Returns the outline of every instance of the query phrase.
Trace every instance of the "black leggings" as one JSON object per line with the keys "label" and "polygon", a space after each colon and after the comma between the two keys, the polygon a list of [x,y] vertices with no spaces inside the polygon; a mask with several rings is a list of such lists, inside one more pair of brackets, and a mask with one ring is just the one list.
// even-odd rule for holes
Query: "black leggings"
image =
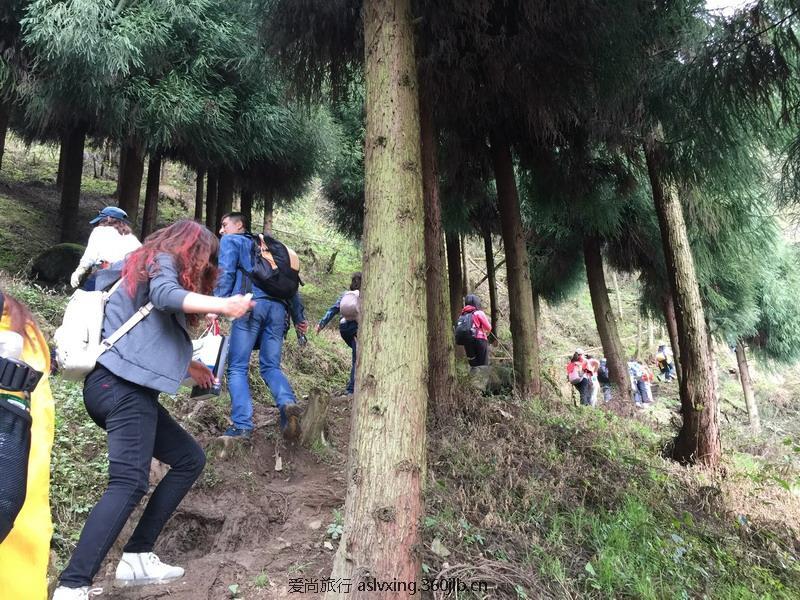
{"label": "black leggings", "polygon": [[109,482],[106,491],[90,513],[70,562],[60,577],[61,585],[74,588],[90,585],[103,560],[136,506],[148,490],[151,457],[170,465],[170,469],[155,489],[134,532],[122,551],[139,553],[152,551],[154,544],[164,525],[202,471],[205,463],[205,453],[197,443],[168,413],[158,402],[158,392],[121,379],[103,367],[99,366],[87,376],[84,385],[84,401],[90,418],[108,432],[109,464]]}
{"label": "black leggings", "polygon": [[484,366],[488,364],[488,343],[486,339],[472,339],[470,343],[465,346],[465,351],[471,367]]}

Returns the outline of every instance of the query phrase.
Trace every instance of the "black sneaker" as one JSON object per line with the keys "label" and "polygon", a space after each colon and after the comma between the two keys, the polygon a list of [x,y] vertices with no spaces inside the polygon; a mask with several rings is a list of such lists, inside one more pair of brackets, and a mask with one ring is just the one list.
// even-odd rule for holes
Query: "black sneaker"
{"label": "black sneaker", "polygon": [[224,432],[222,437],[241,438],[245,440],[249,440],[252,434],[252,430],[248,429],[238,428],[234,426],[231,426]]}
{"label": "black sneaker", "polygon": [[287,424],[282,433],[285,439],[289,441],[297,440],[300,436],[301,432],[301,420],[302,410],[296,403],[285,406],[285,413],[287,420]]}

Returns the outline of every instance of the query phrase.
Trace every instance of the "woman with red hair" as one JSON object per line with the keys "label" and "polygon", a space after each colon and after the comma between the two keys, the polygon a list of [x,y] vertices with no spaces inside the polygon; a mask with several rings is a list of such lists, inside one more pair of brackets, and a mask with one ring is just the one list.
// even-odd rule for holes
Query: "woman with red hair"
{"label": "woman with red hair", "polygon": [[197,323],[201,314],[216,313],[238,318],[252,308],[250,295],[218,298],[211,295],[217,276],[218,239],[207,229],[194,221],[183,220],[154,233],[124,261],[98,273],[97,289],[108,289],[121,275],[123,282],[107,302],[102,334],[104,340],[149,302],[154,309],[98,358],[97,365],[84,381],[84,400],[89,416],[108,433],[109,481],[105,493],[89,515],[76,548],[62,575],[53,600],[85,599],[94,594],[92,580],[131,513],[148,490],[151,459],[156,458],[171,468],[155,489],[117,565],[116,579],[121,586],[166,582],[183,576],[183,569],[162,563],[152,551],[160,531],[204,468],[205,456],[201,447],[169,414],[158,401],[159,393],[175,394],[187,372],[202,386],[209,387],[215,378],[203,364],[192,361],[192,345],[187,323]]}

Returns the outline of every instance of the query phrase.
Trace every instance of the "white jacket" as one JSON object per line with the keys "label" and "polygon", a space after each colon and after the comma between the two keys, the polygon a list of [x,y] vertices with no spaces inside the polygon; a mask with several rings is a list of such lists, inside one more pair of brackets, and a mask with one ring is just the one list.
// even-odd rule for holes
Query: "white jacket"
{"label": "white jacket", "polygon": [[131,252],[138,248],[142,245],[134,234],[121,235],[113,226],[96,226],[92,232],[87,243],[86,249],[80,261],[79,266],[88,269],[97,264],[103,262],[114,263],[123,259]]}

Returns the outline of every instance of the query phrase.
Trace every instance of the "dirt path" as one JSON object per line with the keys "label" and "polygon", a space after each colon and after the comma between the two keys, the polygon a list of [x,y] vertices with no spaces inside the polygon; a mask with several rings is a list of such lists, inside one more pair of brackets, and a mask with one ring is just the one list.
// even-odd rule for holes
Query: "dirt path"
{"label": "dirt path", "polygon": [[[114,571],[123,543],[131,532],[131,522],[127,526],[96,579],[96,585],[104,588],[103,598],[138,600],[161,598],[180,600],[217,600],[227,598],[316,598],[316,593],[290,593],[290,580],[319,580],[329,575],[336,543],[325,532],[333,520],[333,511],[344,504],[344,450],[349,434],[350,401],[345,397],[332,399],[329,410],[329,430],[326,437],[331,443],[331,449],[320,453],[284,443],[277,434],[277,409],[255,406],[256,429],[250,447],[237,444],[227,457],[220,457],[221,446],[206,425],[202,409],[184,423],[207,448],[208,463],[204,474],[168,523],[154,551],[166,562],[184,567],[187,573],[182,579],[167,585],[123,588],[113,586]],[[282,471],[276,471],[276,443],[282,460]],[[240,586],[235,597],[228,587],[232,585]],[[164,473],[156,473],[153,478],[157,479]],[[136,523],[138,512],[130,521]]]}

